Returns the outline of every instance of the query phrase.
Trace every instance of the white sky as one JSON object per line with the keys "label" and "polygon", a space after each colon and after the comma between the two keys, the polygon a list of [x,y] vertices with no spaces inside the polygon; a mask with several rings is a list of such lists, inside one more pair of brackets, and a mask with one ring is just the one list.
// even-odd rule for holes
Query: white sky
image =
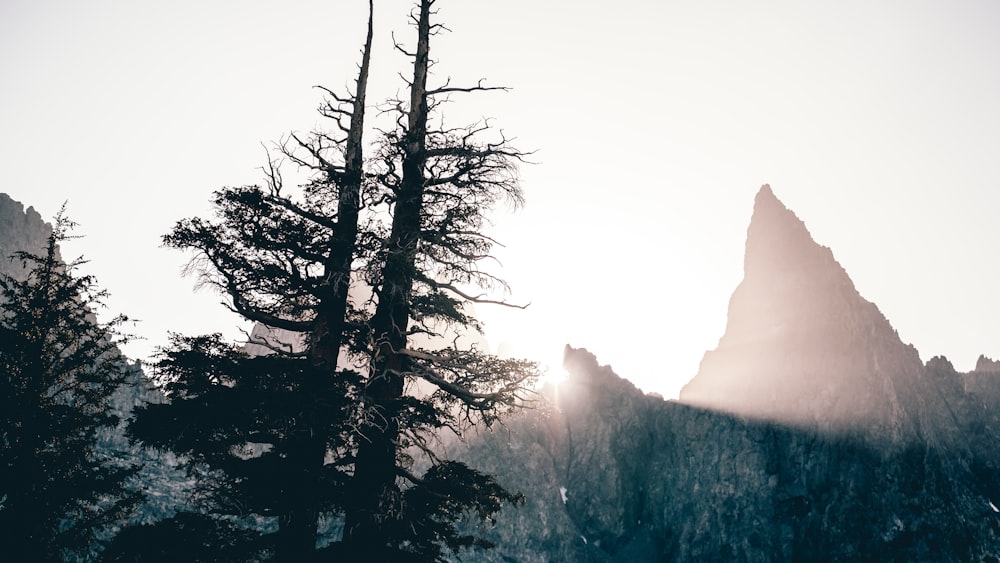
{"label": "white sky", "polygon": [[[819,243],[830,246],[865,298],[874,301],[924,360],[943,353],[961,370],[971,369],[979,353],[1000,357],[998,266],[1000,179],[1000,3],[989,1],[789,2],[440,0],[440,20],[454,31],[432,45],[438,77],[510,85],[512,93],[458,98],[447,113],[450,123],[489,115],[539,163],[521,168],[528,208],[496,218],[505,276],[514,287],[513,300],[533,303],[525,312],[479,308],[493,345],[558,365],[564,343],[585,347],[645,390],[674,396],[723,333],[729,296],[742,277],[743,242],[755,192],[765,182],[803,220]],[[177,219],[205,213],[213,189],[259,181],[265,143],[316,125],[317,83],[337,88],[353,80],[368,4],[362,0],[263,2],[253,1],[0,0],[0,190],[51,218],[64,199],[86,238],[66,249],[91,259],[90,270],[111,293],[110,308],[143,320],[136,330],[147,338],[126,350],[143,358],[172,331],[191,333],[220,331],[237,338],[237,322],[210,291],[192,292],[193,280],[179,276],[187,255],[159,247],[159,239]],[[379,0],[370,102],[382,101],[404,87],[395,75],[407,62],[391,49],[390,30],[409,43],[408,0]]]}

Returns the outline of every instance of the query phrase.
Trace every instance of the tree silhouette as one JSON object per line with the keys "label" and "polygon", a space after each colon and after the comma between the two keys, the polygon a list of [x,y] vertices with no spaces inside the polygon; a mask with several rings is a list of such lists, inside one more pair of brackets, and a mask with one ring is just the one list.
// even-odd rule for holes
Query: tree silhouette
{"label": "tree silhouette", "polygon": [[[276,355],[253,357],[216,335],[195,337],[172,336],[173,345],[163,352],[156,365],[158,379],[170,402],[143,406],[128,431],[149,445],[182,453],[189,472],[199,481],[190,509],[163,523],[133,528],[120,535],[106,559],[114,561],[153,560],[245,561],[275,557],[282,560],[309,560],[316,546],[316,520],[311,520],[306,546],[300,536],[288,533],[292,516],[334,511],[345,480],[336,464],[324,464],[322,459],[311,465],[299,455],[304,443],[312,446],[317,439],[322,452],[346,452],[344,422],[353,378],[348,372],[326,380],[324,388],[312,383],[323,375],[309,359]],[[277,534],[261,534],[261,518],[278,519],[279,526]]]}
{"label": "tree silhouette", "polygon": [[152,406],[139,414],[133,432],[142,440],[180,451],[202,467],[203,480],[212,491],[204,516],[228,527],[237,515],[277,516],[279,531],[259,544],[262,556],[288,561],[310,561],[317,547],[317,522],[323,512],[343,516],[344,536],[325,549],[326,555],[355,560],[441,560],[444,549],[487,544],[457,530],[453,522],[467,512],[488,521],[505,503],[520,500],[490,477],[460,463],[440,458],[432,443],[441,432],[462,435],[471,425],[492,424],[507,411],[524,406],[538,369],[531,362],[498,358],[472,346],[463,347],[457,335],[482,330],[467,308],[471,303],[499,303],[484,294],[507,286],[481,268],[495,242],[484,233],[487,211],[500,202],[521,203],[515,165],[524,156],[483,123],[453,130],[429,124],[442,96],[493,88],[427,87],[430,37],[442,27],[429,24],[434,2],[423,0],[411,15],[419,34],[409,101],[393,101],[397,127],[381,133],[373,159],[364,159],[362,138],[372,32],[371,16],[354,94],[342,97],[330,90],[320,112],[334,123],[334,132],[316,132],[305,138],[293,133],[280,147],[282,156],[308,172],[309,180],[293,189],[284,185],[279,167],[273,160],[266,168],[264,185],[224,188],[214,196],[215,218],[181,220],[164,239],[167,246],[196,251],[192,266],[201,283],[220,289],[236,313],[273,330],[251,341],[269,351],[266,357],[251,357],[216,337],[176,337],[156,366],[171,398],[169,404]]}
{"label": "tree silhouette", "polygon": [[[316,547],[319,514],[339,509],[334,496],[343,464],[326,462],[330,455],[342,460],[349,453],[345,408],[354,404],[353,372],[337,369],[341,348],[351,332],[347,321],[359,315],[348,301],[351,266],[357,253],[358,225],[364,179],[362,138],[372,35],[371,14],[354,94],[343,97],[326,88],[329,98],[318,111],[335,125],[336,133],[316,132],[304,139],[293,133],[281,148],[283,156],[312,171],[311,179],[293,195],[284,187],[278,166],[272,160],[266,169],[266,185],[225,188],[215,194],[216,223],[196,218],[181,221],[163,240],[169,246],[197,251],[195,266],[202,283],[219,288],[229,297],[228,306],[243,317],[289,334],[288,342],[260,341],[275,353],[267,358],[252,358],[215,336],[188,338],[176,336],[155,367],[171,398],[169,404],[153,405],[139,413],[130,433],[144,442],[184,453],[203,483],[202,524],[218,527],[220,537],[241,528],[233,525],[236,516],[276,517],[279,526],[274,538],[261,538],[242,530],[243,549],[287,561],[308,561]],[[195,528],[177,526],[175,521],[146,532],[174,543]],[[155,545],[139,531],[129,531],[129,549]]]}
{"label": "tree silhouette", "polygon": [[14,561],[60,561],[70,553],[91,550],[95,531],[118,520],[139,496],[125,491],[124,482],[136,469],[102,458],[95,448],[97,430],[115,425],[119,419],[108,411],[111,394],[128,376],[117,346],[126,339],[119,329],[127,319],[121,315],[102,325],[93,315],[107,295],[91,276],[75,274],[82,260],[65,263],[60,259],[58,245],[68,238],[73,225],[60,211],[43,255],[20,251],[10,258],[23,264],[25,276],[0,275],[0,435],[0,526],[8,540],[4,555]]}
{"label": "tree silhouette", "polygon": [[[414,60],[408,103],[395,101],[398,127],[384,135],[379,153],[378,181],[392,217],[388,234],[369,266],[367,282],[376,289],[377,305],[370,323],[370,365],[363,392],[364,415],[352,484],[353,502],[346,514],[345,541],[349,549],[367,559],[408,554],[418,559],[437,560],[441,543],[451,548],[476,543],[472,537],[460,537],[450,524],[462,510],[478,510],[484,519],[499,509],[500,501],[517,501],[492,479],[456,462],[441,462],[427,445],[427,436],[444,427],[462,435],[464,422],[490,425],[503,411],[524,406],[525,391],[537,374],[531,362],[496,358],[473,347],[464,349],[456,345],[433,351],[414,346],[413,335],[442,338],[448,330],[479,330],[478,322],[466,314],[468,303],[496,303],[482,296],[471,295],[464,287],[492,289],[505,283],[481,269],[495,242],[484,233],[485,213],[503,200],[519,206],[522,198],[515,166],[525,155],[510,146],[502,134],[492,140],[486,138],[491,131],[485,122],[459,128],[428,125],[443,96],[453,93],[494,90],[481,84],[465,88],[449,85],[428,89],[430,38],[444,28],[431,22],[435,0],[421,0],[411,17],[417,30],[417,49],[411,53],[397,43],[396,48]],[[418,447],[431,461],[431,467],[422,478],[411,474],[408,450]],[[421,381],[426,394],[407,393],[408,383]],[[431,498],[443,499],[434,509],[424,503]]]}

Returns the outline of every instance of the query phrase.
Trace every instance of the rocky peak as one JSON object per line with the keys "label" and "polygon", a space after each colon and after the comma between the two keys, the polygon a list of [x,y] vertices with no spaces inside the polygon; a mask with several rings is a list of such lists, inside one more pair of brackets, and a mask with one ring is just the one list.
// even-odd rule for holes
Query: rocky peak
{"label": "rocky peak", "polygon": [[872,434],[894,441],[906,441],[918,437],[926,401],[920,395],[927,378],[916,349],[900,341],[897,333],[875,305],[861,297],[830,249],[815,243],[802,221],[779,201],[767,184],[758,191],[747,235],[743,280],[731,297],[726,330],[716,349],[705,354],[697,375],[681,392],[680,401],[752,417],[776,420],[816,429]]}
{"label": "rocky peak", "polygon": [[934,356],[927,362],[926,367],[929,373],[934,374],[942,374],[951,375],[956,374],[953,364],[944,356]]}
{"label": "rocky peak", "polygon": [[831,250],[814,242],[804,223],[775,196],[769,185],[765,184],[756,195],[751,223],[748,228],[744,260],[745,280],[750,281],[768,281],[776,279],[774,274],[807,271],[816,274],[820,273],[840,278],[839,282],[852,285],[846,273],[834,259]]}
{"label": "rocky peak", "polygon": [[980,373],[1000,373],[1000,361],[993,360],[985,355],[980,355],[977,361],[974,371]]}
{"label": "rocky peak", "polygon": [[23,204],[14,200],[8,194],[0,193],[0,258],[0,273],[7,273],[17,278],[23,275],[23,269],[20,263],[9,258],[14,252],[22,250],[38,254],[44,254],[48,238],[52,231],[51,225],[45,222],[37,211],[31,207],[25,209]]}

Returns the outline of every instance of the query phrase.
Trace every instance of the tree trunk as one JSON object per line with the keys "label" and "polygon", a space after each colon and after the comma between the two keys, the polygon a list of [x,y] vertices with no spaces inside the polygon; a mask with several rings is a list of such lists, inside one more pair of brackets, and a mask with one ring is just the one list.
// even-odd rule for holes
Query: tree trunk
{"label": "tree trunk", "polygon": [[[345,144],[344,173],[330,175],[330,180],[339,183],[337,225],[325,267],[330,293],[320,304],[310,339],[310,357],[323,381],[304,382],[307,398],[316,399],[331,391],[332,381],[335,376],[345,330],[345,323],[353,260],[357,241],[361,186],[363,178],[363,134],[366,90],[369,70],[373,30],[373,4],[370,0],[367,35],[354,97],[349,131]],[[292,563],[312,560],[316,546],[319,512],[315,494],[325,461],[326,447],[326,429],[308,428],[289,449],[289,463],[299,459],[294,475],[295,483],[288,483],[288,492],[292,497],[291,508],[279,516],[277,560]]]}
{"label": "tree trunk", "polygon": [[315,500],[319,474],[322,469],[325,453],[322,441],[315,436],[305,436],[294,446],[287,448],[288,452],[286,463],[290,466],[288,471],[277,477],[285,481],[282,485],[283,503],[290,508],[279,514],[279,529],[277,534],[275,560],[284,563],[309,562],[314,560],[318,530],[319,508]]}
{"label": "tree trunk", "polygon": [[364,175],[363,142],[366,90],[369,71],[373,28],[373,6],[370,0],[370,14],[365,45],[357,81],[348,136],[345,143],[344,172],[331,178],[339,184],[337,226],[324,268],[331,292],[320,306],[312,336],[311,354],[315,363],[323,368],[324,372],[333,373],[336,368],[345,330],[345,322],[353,261],[357,243],[361,190]]}
{"label": "tree trunk", "polygon": [[428,112],[426,88],[430,30],[429,17],[433,0],[421,0],[418,22],[418,42],[415,58],[402,166],[403,175],[395,203],[392,224],[377,307],[372,322],[376,346],[365,399],[375,412],[374,422],[363,427],[355,469],[353,489],[359,501],[346,512],[345,539],[351,552],[359,556],[376,555],[391,541],[383,526],[384,522],[398,517],[397,456],[399,429],[395,406],[403,392],[407,359],[400,351],[406,346],[417,245],[420,233],[423,201],[425,149]]}

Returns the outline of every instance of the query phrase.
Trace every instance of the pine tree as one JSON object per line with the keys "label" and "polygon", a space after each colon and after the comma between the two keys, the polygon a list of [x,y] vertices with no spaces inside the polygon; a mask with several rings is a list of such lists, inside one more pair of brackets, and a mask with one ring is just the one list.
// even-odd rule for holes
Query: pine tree
{"label": "pine tree", "polygon": [[[311,382],[321,377],[314,365],[306,358],[293,358],[276,355],[253,357],[216,335],[193,337],[172,336],[173,344],[163,352],[155,368],[169,402],[141,407],[128,432],[151,446],[180,453],[198,485],[187,511],[159,524],[127,529],[116,540],[106,559],[110,561],[186,560],[192,561],[309,560],[316,546],[316,520],[311,521],[307,546],[301,546],[301,538],[287,534],[289,515],[333,512],[344,480],[335,465],[325,465],[322,459],[310,465],[299,455],[303,442],[319,441],[323,452],[344,451],[343,412],[349,404],[346,384],[352,379],[347,373],[336,379],[325,378],[331,385],[323,389]],[[268,520],[278,520],[278,533],[264,533]]]}
{"label": "pine tree", "polygon": [[[377,296],[376,310],[370,322],[370,364],[363,392],[364,414],[352,483],[353,502],[346,512],[345,548],[361,560],[384,558],[433,561],[442,559],[442,547],[489,546],[473,537],[460,534],[453,524],[463,512],[473,511],[486,521],[506,502],[516,502],[521,498],[504,490],[493,478],[455,461],[441,460],[428,445],[428,438],[445,428],[461,436],[469,423],[489,426],[504,412],[525,406],[525,397],[538,372],[532,362],[497,358],[473,347],[463,348],[457,344],[437,350],[419,349],[413,338],[416,334],[440,339],[450,331],[479,331],[479,322],[465,314],[470,303],[506,304],[468,293],[464,288],[507,289],[503,281],[481,269],[495,242],[484,233],[487,212],[503,200],[517,206],[523,200],[515,169],[525,154],[512,147],[502,134],[493,134],[487,122],[449,129],[433,116],[448,95],[502,89],[484,86],[482,82],[470,87],[428,87],[431,37],[446,28],[430,21],[436,13],[434,0],[420,0],[411,18],[417,30],[417,48],[411,53],[398,44],[397,49],[413,59],[413,76],[409,84],[409,101],[395,101],[398,128],[385,134],[379,154],[379,180],[392,217],[390,229],[375,259],[369,264],[368,279]],[[411,473],[413,448],[423,452],[431,466],[420,478]],[[415,385],[426,393],[407,392]]]}
{"label": "pine tree", "polygon": [[481,268],[495,242],[485,234],[487,212],[501,202],[522,203],[515,167],[524,155],[484,123],[447,130],[431,118],[445,95],[494,89],[483,86],[427,88],[430,37],[442,27],[429,23],[434,2],[422,0],[413,14],[419,36],[409,101],[395,101],[397,127],[382,134],[373,159],[363,159],[364,96],[371,42],[371,18],[354,96],[341,97],[330,91],[321,112],[335,121],[335,133],[318,132],[305,139],[293,134],[282,147],[283,156],[311,173],[308,182],[293,189],[284,186],[278,165],[267,165],[264,185],[220,189],[214,197],[215,219],[184,219],[163,239],[168,246],[195,251],[194,268],[203,284],[218,288],[238,315],[287,334],[283,341],[257,341],[273,353],[265,358],[250,358],[217,337],[177,337],[156,367],[171,396],[170,404],[151,408],[137,417],[136,436],[171,448],[208,467],[204,482],[212,484],[211,504],[202,515],[227,526],[238,513],[277,518],[278,532],[262,539],[260,555],[286,561],[311,561],[317,546],[317,521],[323,513],[343,516],[344,535],[321,553],[347,560],[440,561],[446,551],[489,544],[456,529],[456,520],[469,512],[487,522],[504,504],[521,500],[490,476],[439,455],[433,443],[441,434],[462,434],[473,426],[491,425],[507,412],[525,406],[538,370],[532,362],[497,358],[478,348],[461,346],[457,334],[482,330],[468,311],[470,303],[499,303],[484,294],[507,286]]}
{"label": "pine tree", "polygon": [[0,275],[0,452],[0,526],[8,540],[3,553],[11,561],[59,561],[71,554],[92,550],[95,531],[116,521],[139,499],[124,490],[125,480],[135,469],[101,458],[94,445],[97,431],[118,423],[109,410],[110,395],[128,376],[117,346],[126,340],[120,329],[127,319],[121,315],[103,324],[94,317],[108,293],[98,288],[93,276],[76,274],[82,260],[65,263],[59,258],[59,244],[68,239],[73,225],[60,211],[43,255],[20,251],[10,258],[23,264],[25,276]]}
{"label": "pine tree", "polygon": [[[198,271],[203,283],[219,288],[228,296],[230,309],[247,319],[292,335],[288,342],[258,341],[274,353],[265,357],[251,357],[216,335],[196,337],[175,336],[154,367],[171,400],[141,410],[129,432],[144,443],[182,453],[203,485],[198,512],[180,516],[216,530],[216,545],[239,547],[197,555],[203,561],[241,553],[293,562],[308,561],[315,552],[320,515],[342,510],[336,494],[341,488],[345,463],[327,463],[327,458],[349,458],[348,410],[357,396],[354,371],[338,368],[341,352],[354,330],[351,320],[361,315],[348,300],[352,266],[359,252],[359,218],[365,181],[362,137],[373,26],[371,14],[353,95],[342,96],[324,87],[328,98],[318,111],[334,123],[337,133],[317,132],[306,138],[293,134],[281,147],[283,156],[311,172],[310,180],[294,195],[284,186],[279,168],[270,161],[265,184],[218,190],[213,201],[219,223],[194,218],[182,221],[163,239],[168,246],[196,250],[205,267]],[[177,519],[151,528],[127,531],[115,549],[120,561],[143,551],[167,559],[169,551],[160,551],[191,539],[192,526],[180,526]],[[245,516],[277,520],[277,533],[262,535],[239,525]]]}

